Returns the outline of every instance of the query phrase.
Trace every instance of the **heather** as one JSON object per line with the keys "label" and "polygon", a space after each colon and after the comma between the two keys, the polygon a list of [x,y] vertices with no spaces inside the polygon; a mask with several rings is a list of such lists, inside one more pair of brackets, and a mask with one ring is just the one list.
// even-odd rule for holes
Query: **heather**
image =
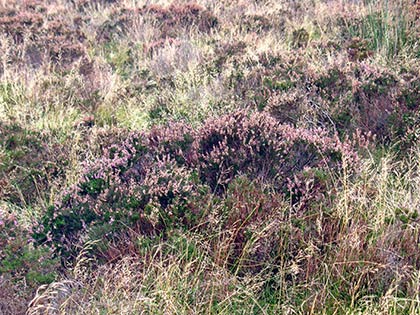
{"label": "heather", "polygon": [[419,106],[420,96],[419,4],[411,1],[364,0],[236,1],[13,0],[0,3],[0,314],[404,314],[418,314],[420,282],[419,225]]}
{"label": "heather", "polygon": [[[101,158],[86,166],[77,184],[64,192],[59,201],[49,209],[40,226],[35,228],[35,237],[39,243],[51,242],[58,252],[64,254],[77,244],[83,232],[88,233],[90,226],[105,225],[118,231],[122,225],[135,225],[140,234],[162,234],[174,226],[195,226],[209,214],[204,212],[198,199],[209,198],[213,195],[222,195],[232,180],[240,175],[269,184],[277,191],[289,196],[295,206],[302,208],[313,199],[317,199],[327,191],[328,177],[324,173],[346,167],[348,173],[358,162],[357,154],[352,150],[350,142],[342,142],[337,138],[328,137],[322,130],[304,130],[280,124],[274,119],[264,114],[254,114],[249,117],[243,112],[237,112],[217,119],[206,121],[202,127],[195,131],[183,125],[173,125],[152,129],[150,134],[132,135],[120,145],[113,145],[106,149]],[[307,183],[313,184],[312,189],[303,186]]]}

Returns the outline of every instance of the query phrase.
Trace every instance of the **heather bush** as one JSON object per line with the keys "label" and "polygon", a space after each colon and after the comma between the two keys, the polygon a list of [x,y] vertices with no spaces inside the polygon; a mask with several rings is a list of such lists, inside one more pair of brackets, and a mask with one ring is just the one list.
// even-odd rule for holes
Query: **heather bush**
{"label": "heather bush", "polygon": [[223,70],[223,66],[227,64],[228,61],[235,61],[235,57],[239,56],[245,52],[246,47],[246,43],[238,41],[240,42],[227,42],[217,43],[215,48],[215,52],[217,59],[213,62],[208,64],[208,71],[211,73],[216,72],[214,73],[219,73]]}
{"label": "heather bush", "polygon": [[[197,132],[182,124],[173,124],[168,127],[157,127],[149,133],[133,135],[120,144],[111,145],[104,153],[103,157],[87,165],[78,184],[62,194],[62,199],[48,210],[34,236],[38,243],[52,242],[60,254],[71,253],[78,245],[91,226],[107,225],[112,229],[106,233],[111,234],[126,226],[132,226],[142,234],[150,235],[163,233],[172,228],[194,226],[205,214],[197,201],[211,190],[221,195],[229,183],[239,174],[246,174],[252,178],[257,178],[274,184],[278,191],[288,193],[289,182],[296,175],[304,171],[308,179],[311,168],[335,169],[344,163],[350,165],[357,163],[357,155],[353,150],[350,143],[342,142],[336,137],[330,137],[322,130],[306,130],[280,124],[266,114],[248,114],[242,111],[216,119],[209,120]],[[301,196],[311,192],[304,192],[298,187],[294,187],[293,203],[298,203],[301,198],[295,192],[301,192]]]}
{"label": "heather bush", "polygon": [[81,238],[91,225],[100,226],[105,226],[106,234],[111,235],[128,226],[135,228],[138,232],[148,235],[160,233],[179,224],[187,225],[195,221],[201,210],[193,207],[194,197],[201,193],[201,186],[193,172],[178,164],[170,155],[161,154],[147,147],[143,134],[140,137],[132,136],[119,145],[113,145],[106,150],[102,157],[87,166],[79,183],[63,194],[62,200],[55,205],[50,207],[34,235],[38,242],[53,242],[60,253],[71,253],[80,242]]}
{"label": "heather bush", "polygon": [[420,281],[419,228],[419,126],[419,4],[409,0],[323,1],[278,1],[224,0],[220,1],[22,0],[2,0],[0,8],[0,314],[32,314],[173,313],[186,314],[418,314]]}
{"label": "heather bush", "polygon": [[287,178],[298,173],[304,169],[319,165],[323,167],[332,167],[347,159],[353,161],[356,157],[349,144],[340,142],[339,138],[329,137],[324,130],[307,130],[280,124],[268,115],[256,113],[249,116],[245,112],[241,111],[225,117],[208,121],[206,126],[193,144],[194,152],[201,178],[214,189],[221,188],[238,174],[249,174],[253,177],[258,177],[268,180],[273,180],[278,189],[282,189]]}

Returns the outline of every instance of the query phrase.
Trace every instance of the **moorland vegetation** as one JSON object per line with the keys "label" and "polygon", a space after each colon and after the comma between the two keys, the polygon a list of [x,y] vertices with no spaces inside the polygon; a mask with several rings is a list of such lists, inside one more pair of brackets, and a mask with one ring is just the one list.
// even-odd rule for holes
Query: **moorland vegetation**
{"label": "moorland vegetation", "polygon": [[192,1],[66,0],[13,0],[0,3],[0,314],[419,314],[420,310],[420,59],[420,2],[408,0],[200,0]]}

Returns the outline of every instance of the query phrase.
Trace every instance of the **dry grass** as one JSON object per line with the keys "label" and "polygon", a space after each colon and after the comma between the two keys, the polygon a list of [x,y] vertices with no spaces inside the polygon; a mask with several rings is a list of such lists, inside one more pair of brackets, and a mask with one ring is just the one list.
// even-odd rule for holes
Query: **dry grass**
{"label": "dry grass", "polygon": [[[99,313],[114,314],[175,314],[230,313],[239,308],[259,308],[255,294],[258,288],[256,284],[250,285],[231,275],[224,269],[214,264],[202,253],[198,252],[193,239],[186,239],[180,238],[175,244],[161,243],[146,253],[146,260],[128,256],[115,263],[103,266],[95,270],[91,270],[87,261],[81,256],[73,272],[73,279],[50,284],[44,291],[40,291],[30,305],[28,314],[42,314],[50,309],[50,314],[95,314]],[[80,271],[80,264],[85,264],[84,268]]]}

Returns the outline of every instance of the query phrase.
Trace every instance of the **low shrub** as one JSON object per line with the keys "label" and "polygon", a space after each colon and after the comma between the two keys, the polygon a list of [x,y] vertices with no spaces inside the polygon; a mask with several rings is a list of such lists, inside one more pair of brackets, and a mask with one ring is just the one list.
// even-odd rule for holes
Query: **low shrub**
{"label": "low shrub", "polygon": [[181,223],[188,224],[189,220],[194,220],[195,213],[191,205],[194,196],[200,192],[200,186],[192,172],[184,167],[177,166],[177,162],[168,155],[151,154],[151,150],[146,147],[143,139],[132,135],[120,145],[113,145],[105,151],[103,157],[88,165],[79,183],[64,193],[61,202],[49,208],[35,234],[38,242],[53,242],[61,253],[70,253],[79,242],[81,238],[91,225],[104,226],[109,237],[128,226],[132,227],[143,234],[152,235]]}
{"label": "low shrub", "polygon": [[[175,227],[196,226],[205,215],[201,202],[209,192],[222,196],[231,181],[239,175],[244,174],[250,178],[259,179],[273,184],[280,193],[288,194],[289,181],[302,172],[309,176],[309,169],[316,168],[338,170],[343,163],[354,165],[358,158],[350,142],[343,142],[321,130],[306,130],[280,124],[267,114],[250,114],[241,111],[216,119],[209,120],[197,131],[183,124],[172,124],[167,127],[156,127],[148,133],[133,134],[121,143],[112,145],[105,151],[103,156],[87,165],[78,184],[63,192],[61,200],[50,208],[35,231],[34,236],[38,243],[51,243],[59,254],[71,256],[85,238],[92,226],[109,226],[107,236],[130,227],[145,235],[161,234]],[[301,198],[296,196],[294,202],[298,202]]]}
{"label": "low shrub", "polygon": [[214,189],[221,188],[238,174],[248,174],[252,177],[275,181],[277,189],[283,189],[286,179],[303,170],[318,165],[328,168],[338,164],[347,158],[355,160],[356,156],[349,144],[341,141],[336,137],[329,137],[327,133],[321,129],[309,130],[293,127],[289,125],[280,124],[268,115],[258,113],[248,116],[243,110],[225,117],[207,121],[205,129],[203,128],[193,144],[194,157],[202,180],[208,184]]}

